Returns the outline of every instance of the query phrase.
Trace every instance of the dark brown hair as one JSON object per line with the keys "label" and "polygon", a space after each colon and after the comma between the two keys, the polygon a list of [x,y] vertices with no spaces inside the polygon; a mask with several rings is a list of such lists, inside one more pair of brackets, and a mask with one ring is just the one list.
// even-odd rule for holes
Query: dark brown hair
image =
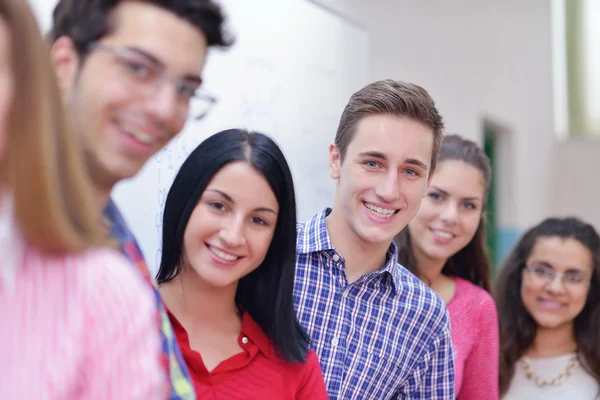
{"label": "dark brown hair", "polygon": [[371,115],[389,114],[393,116],[404,117],[417,121],[432,129],[434,137],[430,173],[435,169],[443,128],[442,118],[437,109],[433,100],[425,89],[415,84],[387,79],[371,83],[352,95],[341,116],[335,139],[335,144],[339,151],[342,162],[349,144],[353,139],[358,123],[365,117]]}
{"label": "dark brown hair", "polygon": [[54,72],[36,20],[26,0],[1,0],[0,5],[0,20],[8,25],[11,71],[15,89],[7,124],[7,147],[0,163],[0,182],[7,186],[13,197],[16,220],[27,244],[45,252],[60,253],[78,251],[103,242],[104,238],[100,228],[101,210],[93,195],[79,147],[68,123]]}
{"label": "dark brown hair", "polygon": [[583,366],[600,385],[600,348],[598,340],[600,329],[600,237],[592,226],[576,218],[549,218],[530,229],[524,234],[505,261],[495,282],[494,289],[497,304],[500,327],[500,393],[505,394],[515,373],[515,365],[520,358],[533,343],[537,332],[537,324],[524,306],[521,297],[522,273],[530,254],[538,239],[542,237],[556,237],[576,240],[592,252],[593,271],[587,299],[584,308],[574,320],[575,339],[579,348],[579,355]]}
{"label": "dark brown hair", "polygon": [[[447,260],[442,270],[445,275],[461,277],[489,291],[491,291],[489,274],[491,270],[485,240],[485,220],[486,216],[483,211],[481,220],[474,236],[468,244]],[[439,163],[449,160],[461,161],[478,169],[481,173],[486,186],[484,198],[484,205],[488,195],[491,182],[491,165],[488,157],[476,143],[456,135],[443,136],[438,159]],[[419,277],[418,265],[412,249],[409,226],[407,226],[396,236],[395,241],[398,247],[398,262]]]}
{"label": "dark brown hair", "polygon": [[[52,26],[47,37],[52,43],[62,36],[67,36],[71,38],[77,51],[81,55],[85,55],[90,44],[110,34],[115,27],[112,17],[112,12],[121,2],[134,0],[60,0],[54,10]],[[154,5],[171,12],[199,29],[206,37],[208,46],[228,47],[233,43],[233,39],[229,38],[224,31],[224,24],[225,18],[220,6],[211,0],[135,0],[136,1]]]}

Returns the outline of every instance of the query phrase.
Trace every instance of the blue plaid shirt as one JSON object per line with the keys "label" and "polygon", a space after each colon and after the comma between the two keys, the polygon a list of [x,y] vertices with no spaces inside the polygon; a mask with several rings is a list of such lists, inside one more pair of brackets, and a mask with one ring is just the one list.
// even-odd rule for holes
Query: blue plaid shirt
{"label": "blue plaid shirt", "polygon": [[454,367],[448,314],[444,303],[436,294],[410,272],[397,263],[397,248],[393,242],[389,248],[387,264],[381,269],[362,277],[351,284],[347,282],[343,257],[333,248],[327,231],[325,219],[331,209],[325,209],[310,220],[297,226],[297,260],[294,298],[296,311],[301,324],[312,338],[312,347],[318,355],[330,398],[339,400],[388,399],[454,399]]}
{"label": "blue plaid shirt", "polygon": [[160,321],[162,341],[162,349],[170,387],[169,400],[195,400],[196,398],[192,381],[183,358],[158,289],[150,273],[138,244],[121,215],[115,203],[111,199],[104,211],[104,216],[110,223],[111,234],[119,243],[121,252],[133,263],[147,283],[152,287],[155,297],[157,312],[157,320]]}

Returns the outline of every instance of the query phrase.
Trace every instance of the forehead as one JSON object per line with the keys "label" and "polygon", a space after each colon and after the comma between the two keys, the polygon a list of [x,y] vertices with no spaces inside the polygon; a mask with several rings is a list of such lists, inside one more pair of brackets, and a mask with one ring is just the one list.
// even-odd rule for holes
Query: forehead
{"label": "forehead", "polygon": [[477,197],[482,198],[485,194],[485,183],[483,175],[476,167],[461,161],[453,160],[447,160],[438,164],[438,166],[432,178],[431,185],[439,188],[449,193],[458,197]]}
{"label": "forehead", "polygon": [[541,237],[536,240],[529,257],[527,261],[542,261],[550,263],[554,269],[560,271],[575,268],[579,269],[591,274],[593,269],[592,262],[592,256],[590,250],[578,241],[570,238],[550,237]]}
{"label": "forehead", "polygon": [[207,189],[217,189],[229,195],[236,204],[245,208],[253,209],[257,207],[263,207],[267,206],[276,210],[278,207],[278,202],[275,195],[265,177],[255,168],[245,161],[236,161],[226,165],[217,172],[209,183]]}
{"label": "forehead", "polygon": [[200,73],[207,50],[207,44],[205,36],[198,28],[169,11],[165,9],[145,2],[133,1],[122,1],[114,9],[112,14],[114,29],[103,39],[108,42],[125,46],[141,48],[160,59],[163,63],[176,69],[181,69],[180,73]]}
{"label": "forehead", "polygon": [[384,114],[379,115],[370,115],[363,118],[357,124],[354,135],[348,147],[348,153],[355,155],[367,151],[376,151],[385,154],[387,159],[393,162],[402,162],[408,158],[418,159],[426,165],[430,166],[433,147],[433,130],[425,125],[412,119]]}

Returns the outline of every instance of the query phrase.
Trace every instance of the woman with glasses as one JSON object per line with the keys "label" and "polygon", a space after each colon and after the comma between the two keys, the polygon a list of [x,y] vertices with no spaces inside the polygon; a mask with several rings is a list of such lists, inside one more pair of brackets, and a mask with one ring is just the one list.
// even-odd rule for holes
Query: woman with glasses
{"label": "woman with glasses", "polygon": [[192,376],[198,398],[233,399],[289,399],[326,400],[327,395],[316,353],[309,349],[309,338],[298,322],[293,305],[293,292],[296,252],[296,206],[292,176],[284,156],[276,144],[265,135],[234,129],[211,135],[197,147],[182,165],[169,191],[164,210],[162,261],[156,278],[179,344]]}
{"label": "woman with glasses", "polygon": [[506,400],[558,399],[585,400],[598,398],[600,379],[600,238],[594,227],[575,218],[550,218],[527,231],[508,257],[496,281],[495,288],[501,331],[500,386],[502,398]]}
{"label": "woman with glasses", "polygon": [[395,238],[398,248],[398,262],[413,272],[433,289],[446,302],[451,322],[455,373],[455,396],[461,400],[494,400],[498,398],[498,322],[495,303],[490,292],[490,267],[485,244],[485,207],[491,181],[491,169],[489,159],[478,145],[457,135],[447,135],[443,139],[440,149],[437,166],[426,195],[417,214],[404,230]]}
{"label": "woman with glasses", "polygon": [[160,356],[160,340],[152,293],[141,280],[132,266],[115,251],[103,247],[108,244],[101,229],[101,209],[93,196],[77,141],[66,122],[58,87],[35,19],[25,0],[1,0],[0,5],[0,305],[0,399],[92,400],[123,399],[167,399],[168,390]]}

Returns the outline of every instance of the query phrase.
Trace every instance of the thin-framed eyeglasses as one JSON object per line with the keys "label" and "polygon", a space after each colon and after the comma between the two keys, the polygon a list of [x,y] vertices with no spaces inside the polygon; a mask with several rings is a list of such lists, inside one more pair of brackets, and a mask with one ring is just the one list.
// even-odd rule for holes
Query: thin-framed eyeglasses
{"label": "thin-framed eyeglasses", "polygon": [[590,286],[591,282],[583,272],[572,271],[560,272],[555,271],[551,268],[541,265],[534,264],[525,267],[534,282],[541,285],[547,285],[551,283],[558,277],[566,287],[577,289]]}
{"label": "thin-framed eyeglasses", "polygon": [[202,81],[200,77],[174,77],[167,73],[164,63],[144,51],[132,48],[124,47],[118,48],[97,42],[93,42],[88,46],[88,50],[101,50],[116,56],[122,69],[122,75],[133,88],[146,99],[156,95],[164,83],[168,82],[174,85],[181,114],[186,118],[190,117],[194,120],[199,120],[205,117],[217,101],[216,97],[201,92],[200,88]]}

